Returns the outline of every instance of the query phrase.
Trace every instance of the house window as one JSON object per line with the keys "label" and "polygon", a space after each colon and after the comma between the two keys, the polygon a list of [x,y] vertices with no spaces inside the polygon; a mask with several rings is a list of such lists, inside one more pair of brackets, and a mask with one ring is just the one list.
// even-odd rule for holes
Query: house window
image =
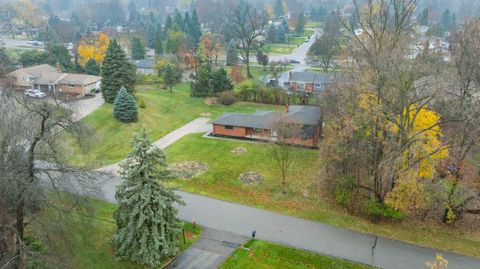
{"label": "house window", "polygon": [[299,89],[305,89],[305,83],[299,83]]}
{"label": "house window", "polygon": [[322,88],[322,84],[320,83],[315,83],[315,88],[320,89],[318,88]]}
{"label": "house window", "polygon": [[232,126],[225,126],[225,129],[229,130],[233,130],[235,128]]}
{"label": "house window", "polygon": [[72,84],[68,84],[69,89],[70,88],[74,88],[76,86]]}
{"label": "house window", "polygon": [[23,79],[23,81],[27,81],[26,82],[30,81],[30,78],[28,76],[24,76]]}

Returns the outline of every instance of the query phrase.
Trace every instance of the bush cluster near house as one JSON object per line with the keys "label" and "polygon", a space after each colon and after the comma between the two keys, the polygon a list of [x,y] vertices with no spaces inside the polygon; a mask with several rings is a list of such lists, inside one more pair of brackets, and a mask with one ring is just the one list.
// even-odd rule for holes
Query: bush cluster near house
{"label": "bush cluster near house", "polygon": [[215,96],[219,93],[233,89],[233,85],[229,78],[225,69],[221,68],[213,70],[211,64],[204,64],[200,69],[195,80],[191,84],[191,96],[196,97],[202,97]]}

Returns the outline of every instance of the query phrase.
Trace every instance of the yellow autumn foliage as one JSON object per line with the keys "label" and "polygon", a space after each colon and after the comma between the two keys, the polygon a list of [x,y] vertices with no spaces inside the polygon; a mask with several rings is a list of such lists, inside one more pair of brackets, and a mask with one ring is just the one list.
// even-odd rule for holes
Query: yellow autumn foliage
{"label": "yellow autumn foliage", "polygon": [[85,66],[85,65],[90,59],[94,59],[98,63],[102,62],[110,42],[108,35],[102,32],[97,37],[91,36],[86,37],[80,41],[77,49],[78,55],[78,62],[81,66]]}
{"label": "yellow autumn foliage", "polygon": [[[414,141],[413,143],[405,153],[405,162],[420,160],[417,167],[418,177],[425,178],[431,177],[434,171],[436,164],[441,160],[448,157],[448,150],[444,148],[440,139],[442,135],[441,129],[438,123],[440,120],[440,116],[434,111],[424,107],[419,109],[413,105],[408,116],[411,121],[410,126],[405,126],[404,130],[408,130],[408,139]],[[394,128],[394,132],[398,132],[398,128]]]}
{"label": "yellow autumn foliage", "polygon": [[410,170],[402,175],[394,189],[388,194],[385,200],[386,204],[390,206],[399,211],[407,213],[414,214],[418,211],[426,208],[428,204],[428,195],[424,188],[424,184],[417,179],[416,174],[417,172],[413,170]]}

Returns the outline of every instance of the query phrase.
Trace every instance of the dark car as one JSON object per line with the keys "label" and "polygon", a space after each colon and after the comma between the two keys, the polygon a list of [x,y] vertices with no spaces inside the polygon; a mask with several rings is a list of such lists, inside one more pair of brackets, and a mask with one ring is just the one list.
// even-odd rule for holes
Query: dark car
{"label": "dark car", "polygon": [[300,64],[300,61],[293,59],[289,61],[291,64]]}

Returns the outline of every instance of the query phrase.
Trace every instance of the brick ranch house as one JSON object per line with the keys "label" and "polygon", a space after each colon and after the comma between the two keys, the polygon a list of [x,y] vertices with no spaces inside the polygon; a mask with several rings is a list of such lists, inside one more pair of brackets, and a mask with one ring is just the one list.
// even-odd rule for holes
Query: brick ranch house
{"label": "brick ranch house", "polygon": [[63,73],[56,69],[56,68],[46,64],[19,69],[8,74],[8,77],[10,81],[17,90],[36,89],[40,90],[44,92],[53,94],[62,93],[83,97],[84,96],[100,86],[101,77],[91,75],[83,74]]}
{"label": "brick ranch house", "polygon": [[311,93],[317,95],[321,95],[325,91],[332,87],[336,80],[336,76],[331,74],[318,73],[312,72],[299,72],[291,71],[288,75],[288,80],[285,84],[289,91],[296,92],[300,92]]}
{"label": "brick ranch house", "polygon": [[299,105],[291,106],[286,105],[286,112],[276,112],[259,110],[252,114],[230,113],[225,113],[212,122],[213,126],[213,135],[218,136],[266,140],[276,140],[276,135],[274,129],[274,124],[276,120],[282,117],[298,125],[298,133],[295,137],[291,139],[291,144],[308,147],[316,147],[321,136],[322,128],[322,115],[319,107],[311,106],[301,106]]}

